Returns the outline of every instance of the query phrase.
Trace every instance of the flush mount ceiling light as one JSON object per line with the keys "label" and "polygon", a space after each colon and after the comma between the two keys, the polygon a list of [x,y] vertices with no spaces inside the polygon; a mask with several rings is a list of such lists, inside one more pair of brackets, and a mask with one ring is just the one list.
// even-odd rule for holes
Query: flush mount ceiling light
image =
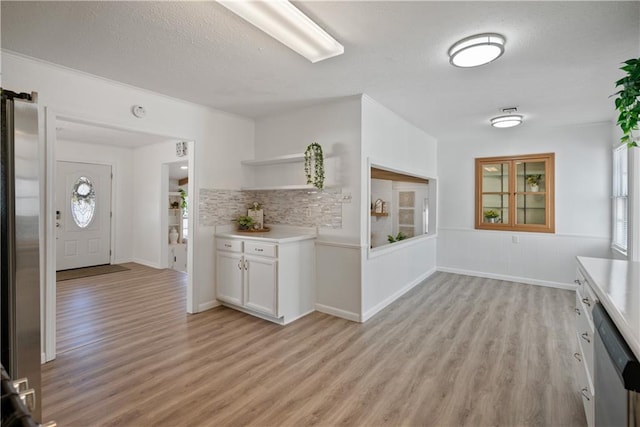
{"label": "flush mount ceiling light", "polygon": [[223,6],[306,58],[313,63],[339,55],[344,53],[344,47],[292,4],[286,0],[253,1],[247,0],[216,0]]}
{"label": "flush mount ceiling light", "polygon": [[448,54],[450,58],[450,63],[455,66],[465,68],[483,65],[493,61],[502,55],[504,51],[505,37],[495,33],[485,33],[468,37],[461,40],[456,43],[449,49]]}
{"label": "flush mount ceiling light", "polygon": [[490,120],[492,126],[498,128],[507,128],[516,126],[521,124],[523,120],[523,115],[514,114],[517,110],[516,106],[510,108],[506,108],[502,110],[506,114],[492,118]]}

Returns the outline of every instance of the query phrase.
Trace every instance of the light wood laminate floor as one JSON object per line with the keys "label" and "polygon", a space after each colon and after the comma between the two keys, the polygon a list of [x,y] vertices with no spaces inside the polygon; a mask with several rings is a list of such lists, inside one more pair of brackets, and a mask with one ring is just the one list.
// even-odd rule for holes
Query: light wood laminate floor
{"label": "light wood laminate floor", "polygon": [[[82,299],[96,300],[101,312],[91,314],[98,336],[60,354],[57,359],[43,367],[43,407],[45,420],[54,419],[62,426],[232,426],[333,425],[366,426],[426,425],[511,426],[520,425],[565,426],[586,424],[573,373],[573,292],[438,272],[363,325],[316,312],[283,327],[222,307],[195,315],[185,315],[183,275],[170,270],[159,271],[131,264],[132,271],[119,273],[120,279],[97,276],[76,285],[75,292],[59,293],[59,305],[77,308],[59,313],[60,334],[81,322]],[[106,326],[97,320],[102,316]]]}

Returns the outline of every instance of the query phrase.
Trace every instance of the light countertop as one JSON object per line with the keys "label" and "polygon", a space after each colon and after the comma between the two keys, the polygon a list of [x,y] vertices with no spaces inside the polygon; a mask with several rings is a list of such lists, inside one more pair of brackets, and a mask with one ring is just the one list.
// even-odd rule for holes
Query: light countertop
{"label": "light countertop", "polygon": [[583,268],[591,287],[624,338],[636,357],[640,360],[640,262],[631,262],[623,260],[583,257],[577,257],[579,263]]}
{"label": "light countertop", "polygon": [[215,234],[216,237],[227,238],[240,238],[244,240],[256,240],[277,243],[286,243],[311,239],[316,239],[316,234],[306,229],[286,228],[273,227],[269,232],[241,232],[234,230],[219,232]]}

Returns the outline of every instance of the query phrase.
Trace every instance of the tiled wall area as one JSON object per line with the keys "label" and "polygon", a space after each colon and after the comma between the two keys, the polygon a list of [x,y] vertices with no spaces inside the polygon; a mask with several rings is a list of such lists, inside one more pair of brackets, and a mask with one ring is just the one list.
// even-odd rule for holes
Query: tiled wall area
{"label": "tiled wall area", "polygon": [[209,189],[200,189],[199,224],[205,226],[227,225],[240,215],[246,215],[248,207],[255,202],[262,204],[264,212],[266,224],[293,225],[291,226],[342,228],[342,194],[340,188],[330,188],[322,191],[304,190],[272,190],[248,191]]}

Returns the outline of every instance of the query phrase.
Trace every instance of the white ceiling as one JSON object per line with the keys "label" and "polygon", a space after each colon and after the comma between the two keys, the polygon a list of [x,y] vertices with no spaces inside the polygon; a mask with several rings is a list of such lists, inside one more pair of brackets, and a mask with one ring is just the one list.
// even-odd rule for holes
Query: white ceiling
{"label": "white ceiling", "polygon": [[[537,2],[509,1],[491,2],[303,1],[294,3],[345,46],[345,54],[314,65],[214,2],[1,2],[2,48],[125,83],[249,117],[256,117],[363,92],[439,139],[482,132],[498,132],[488,126],[488,120],[505,107],[517,106],[526,119],[524,126],[543,127],[610,120],[614,117],[612,95],[620,61],[640,55],[640,2]],[[458,39],[481,32],[498,32],[506,36],[506,53],[495,62],[475,69],[458,69],[448,65],[447,49]]]}

